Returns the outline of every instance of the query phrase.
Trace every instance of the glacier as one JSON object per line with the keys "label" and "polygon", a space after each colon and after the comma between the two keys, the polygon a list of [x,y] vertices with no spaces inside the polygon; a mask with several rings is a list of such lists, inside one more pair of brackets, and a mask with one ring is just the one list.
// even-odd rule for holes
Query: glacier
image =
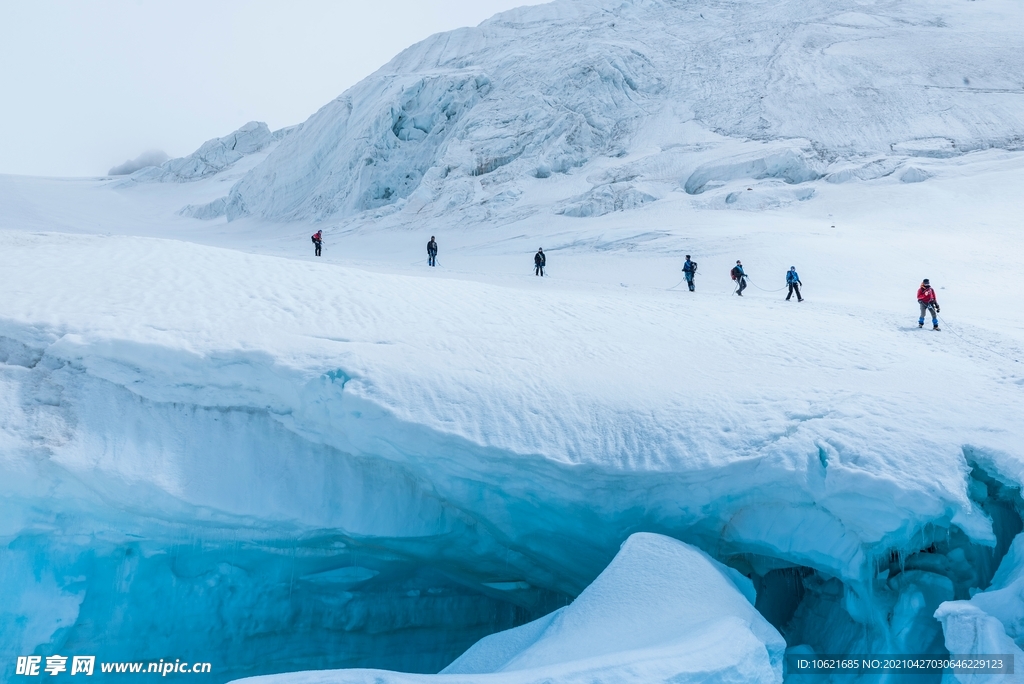
{"label": "glacier", "polygon": [[[784,654],[1013,653],[1024,647],[1022,410],[1024,322],[1014,309],[1011,284],[1020,279],[1019,188],[1024,181],[1020,2],[697,3],[558,0],[424,40],[297,126],[275,132],[254,121],[182,158],[117,179],[0,178],[0,669],[6,679],[18,655],[92,654],[102,661],[211,661],[210,682],[271,675],[274,682],[413,681],[780,681]],[[913,291],[930,276],[942,304],[942,333],[917,330]],[[782,301],[782,274],[795,263],[806,283],[804,303]],[[727,270],[741,257],[752,277],[744,298],[733,297]],[[678,287],[683,254],[700,261],[696,294]],[[530,256],[544,246],[550,278],[533,277]],[[422,245],[438,235],[440,267],[427,269]],[[324,229],[324,258],[313,258],[308,234]]]}

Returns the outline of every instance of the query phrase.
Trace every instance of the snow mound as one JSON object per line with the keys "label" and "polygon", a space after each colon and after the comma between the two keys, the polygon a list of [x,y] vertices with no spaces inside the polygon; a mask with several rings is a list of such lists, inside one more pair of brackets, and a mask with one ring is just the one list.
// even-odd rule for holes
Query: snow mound
{"label": "snow mound", "polygon": [[287,684],[333,683],[470,682],[628,682],[781,682],[785,640],[753,607],[754,592],[751,581],[691,546],[661,535],[642,533],[629,536],[609,566],[568,606],[528,624],[484,638],[435,677],[371,670],[309,672],[256,678],[242,681]]}
{"label": "snow mound", "polygon": [[746,154],[705,164],[696,169],[686,181],[684,188],[687,193],[693,195],[699,194],[711,187],[720,187],[729,181],[745,179],[759,180],[769,178],[782,180],[792,185],[822,178],[824,165],[810,153],[793,147],[764,154]]}
{"label": "snow mound", "polygon": [[907,167],[899,177],[900,181],[904,183],[915,183],[922,182],[932,177],[933,174],[917,167]]}
{"label": "snow mound", "polygon": [[[521,207],[479,208],[491,196],[532,187],[533,181],[574,175],[622,159],[625,164],[700,140],[720,142],[721,148],[685,152],[686,192],[699,193],[711,184],[737,178],[780,178],[795,184],[822,177],[826,164],[878,155],[947,157],[976,149],[1017,146],[1024,123],[1016,77],[1024,68],[1017,27],[1024,21],[1020,3],[897,2],[889,0],[859,6],[855,13],[841,0],[763,6],[736,0],[710,6],[654,0],[559,0],[502,14],[476,27],[435,35],[409,49],[313,115],[298,132],[232,188],[226,212],[229,220],[251,215],[274,219],[348,218],[367,211],[376,216],[408,210],[407,221],[461,212],[478,220],[517,216]],[[598,198],[581,200],[577,183],[545,191],[556,194],[571,215],[597,215],[619,204],[610,189],[593,189]],[[793,150],[739,160],[732,142],[757,141],[784,146],[795,139],[812,152]],[[838,175],[835,181],[889,175],[891,164]],[[985,49],[962,49],[984,43]]]}
{"label": "snow mound", "polygon": [[227,204],[227,197],[221,197],[205,204],[193,205],[187,205],[178,211],[178,215],[204,220],[211,220],[225,215]]}
{"label": "snow mound", "polygon": [[961,153],[957,148],[956,143],[951,139],[939,137],[912,140],[893,144],[892,149],[895,153],[900,154],[919,157],[946,158],[955,156]]}
{"label": "snow mound", "polygon": [[857,180],[873,180],[891,175],[900,166],[900,160],[896,158],[883,158],[850,167],[833,170],[826,176],[825,180],[830,183],[839,184]]}
{"label": "snow mound", "polygon": [[629,183],[611,183],[596,187],[574,199],[559,212],[563,215],[577,217],[600,216],[616,211],[622,211],[632,209],[657,200],[656,196],[644,191]]}
{"label": "snow mound", "polygon": [[[785,642],[775,629],[753,608],[754,590],[750,580],[691,546],[659,535],[640,533],[630,537],[607,569],[569,606],[541,620],[543,626],[532,642],[510,654],[505,642],[506,633],[514,641],[519,640],[516,631],[488,636],[442,672],[460,674],[533,669],[610,654],[645,649],[683,634],[683,638],[673,646],[684,651],[686,638],[715,627],[719,621],[742,622],[739,632],[747,631],[762,644],[760,681],[772,681],[772,673],[780,679]],[[721,644],[717,650],[725,657],[707,660],[735,665],[729,644]],[[532,623],[516,630],[530,631]]]}
{"label": "snow mound", "polygon": [[108,175],[115,176],[131,174],[141,169],[149,167],[160,166],[169,159],[168,155],[162,151],[158,150],[152,150],[141,153],[136,159],[126,161],[122,164],[114,167],[108,171]]}

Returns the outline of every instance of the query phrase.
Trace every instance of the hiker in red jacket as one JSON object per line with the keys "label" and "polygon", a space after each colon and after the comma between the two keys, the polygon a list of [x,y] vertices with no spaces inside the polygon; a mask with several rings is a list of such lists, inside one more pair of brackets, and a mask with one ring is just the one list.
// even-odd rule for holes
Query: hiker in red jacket
{"label": "hiker in red jacket", "polygon": [[940,310],[934,290],[931,288],[929,279],[924,279],[921,286],[918,291],[917,296],[920,308],[919,328],[923,328],[926,312],[930,312],[933,324],[933,330],[940,331],[937,315]]}
{"label": "hiker in red jacket", "polygon": [[312,237],[312,241],[315,247],[315,256],[321,256],[322,238],[322,230],[318,230]]}

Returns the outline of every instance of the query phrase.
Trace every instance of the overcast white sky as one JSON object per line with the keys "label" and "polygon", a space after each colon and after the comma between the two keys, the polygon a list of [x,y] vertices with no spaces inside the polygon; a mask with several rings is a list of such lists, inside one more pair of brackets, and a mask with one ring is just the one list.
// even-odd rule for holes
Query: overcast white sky
{"label": "overcast white sky", "polygon": [[98,175],[148,149],[161,149],[173,157],[188,154],[208,139],[225,135],[250,120],[266,121],[272,129],[298,123],[406,47],[434,33],[477,24],[497,12],[543,0],[96,0],[0,0],[0,173],[67,176]]}

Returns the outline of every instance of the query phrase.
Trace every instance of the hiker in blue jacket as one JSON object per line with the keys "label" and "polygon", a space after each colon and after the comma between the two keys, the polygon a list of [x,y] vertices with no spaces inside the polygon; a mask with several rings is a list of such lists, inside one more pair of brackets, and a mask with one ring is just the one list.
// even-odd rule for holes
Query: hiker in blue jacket
{"label": "hiker in blue jacket", "polygon": [[799,288],[802,284],[794,265],[789,270],[786,274],[786,282],[788,286],[788,292],[786,299],[788,302],[795,291],[799,302],[803,301]]}
{"label": "hiker in blue jacket", "polygon": [[686,254],[686,260],[683,266],[682,270],[690,292],[695,291],[694,277],[697,271],[697,263],[691,260],[691,256]]}

